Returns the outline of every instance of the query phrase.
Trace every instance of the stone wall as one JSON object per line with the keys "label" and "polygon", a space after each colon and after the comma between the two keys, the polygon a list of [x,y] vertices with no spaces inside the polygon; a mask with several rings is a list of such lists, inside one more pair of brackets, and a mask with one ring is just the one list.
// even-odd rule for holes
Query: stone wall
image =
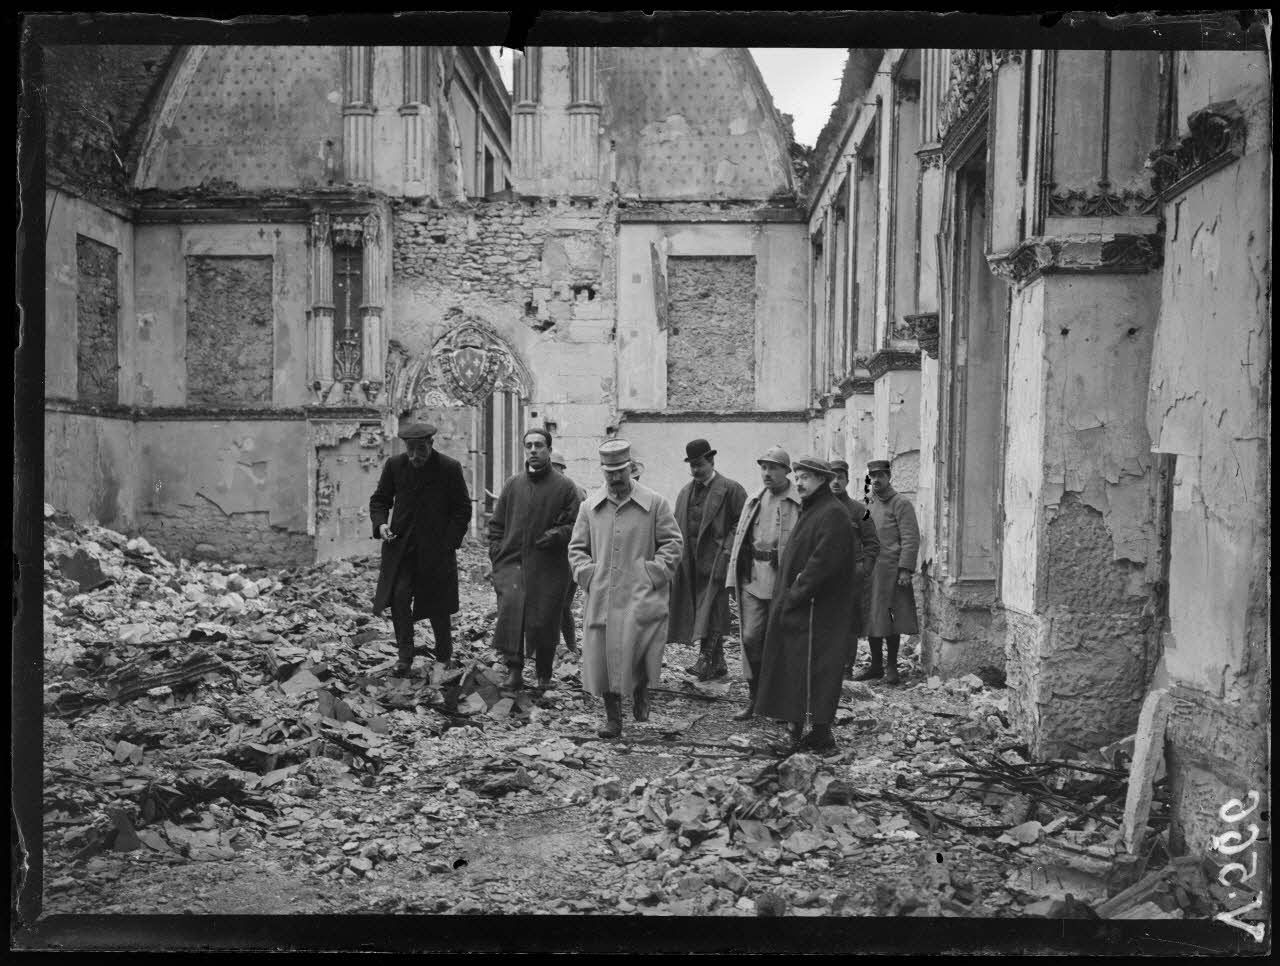
{"label": "stone wall", "polygon": [[179,513],[167,514],[143,512],[138,532],[170,558],[182,557],[193,560],[206,559],[247,563],[269,567],[287,567],[310,564],[315,558],[314,542],[307,534],[272,525],[267,511],[250,511],[227,514],[208,498],[198,497],[195,501],[184,506]]}
{"label": "stone wall", "polygon": [[717,409],[740,410],[755,408],[755,257],[748,256],[671,257],[668,261],[668,290],[670,309],[668,327],[667,376],[668,407],[672,409],[711,410]]}
{"label": "stone wall", "polygon": [[76,268],[77,398],[84,402],[113,404],[118,401],[119,346],[119,285],[118,272],[119,252],[113,247],[78,234],[76,240]]}
{"label": "stone wall", "polygon": [[271,403],[274,335],[272,301],[272,258],[261,257],[190,256],[187,260],[187,332],[186,336],[187,402],[199,405],[250,406]]}

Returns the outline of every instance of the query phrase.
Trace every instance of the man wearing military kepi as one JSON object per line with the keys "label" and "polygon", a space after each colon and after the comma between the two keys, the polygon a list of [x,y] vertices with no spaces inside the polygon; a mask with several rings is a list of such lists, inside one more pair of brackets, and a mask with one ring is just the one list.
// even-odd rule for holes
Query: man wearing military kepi
{"label": "man wearing military kepi", "polygon": [[858,638],[865,635],[864,626],[866,618],[864,603],[869,593],[870,578],[879,553],[879,541],[869,508],[862,502],[850,496],[848,491],[849,467],[845,460],[837,459],[830,463],[836,474],[830,485],[832,491],[849,513],[861,539],[861,553],[855,567],[851,586],[855,599],[855,612],[850,630],[848,654],[846,658],[846,671],[850,671],[855,661]]}
{"label": "man wearing military kepi", "polygon": [[604,698],[607,722],[597,733],[604,739],[621,735],[621,697],[630,690],[636,721],[648,720],[648,685],[660,679],[663,648],[667,640],[669,585],[681,557],[682,537],[667,500],[633,480],[629,443],[613,439],[599,448],[605,486],[590,494],[581,505],[568,549],[572,576],[585,593],[581,666],[583,689]]}
{"label": "man wearing military kepi", "polygon": [[447,664],[452,659],[451,615],[460,609],[456,553],[465,536],[473,509],[459,462],[434,449],[434,424],[407,424],[399,432],[407,451],[388,459],[369,505],[374,538],[382,540],[380,571],[373,603],[375,615],[390,604],[398,651],[395,674],[408,675],[414,654],[414,622],[425,617],[430,621],[435,639],[435,659]]}
{"label": "man wearing military kepi", "polygon": [[685,461],[689,464],[692,479],[677,496],[675,515],[684,537],[684,552],[671,594],[671,640],[683,642],[699,641],[700,653],[697,663],[685,669],[702,681],[727,675],[722,641],[730,623],[729,596],[726,581],[730,553],[737,523],[747,498],[745,489],[738,483],[716,472],[714,462],[716,452],[706,439],[696,439],[687,444]]}
{"label": "man wearing military kepi", "polygon": [[[899,683],[897,660],[901,634],[919,633],[912,581],[919,545],[919,531],[913,505],[892,488],[889,460],[873,460],[868,463],[872,492],[870,509],[880,543],[880,551],[874,568],[865,630],[870,641],[871,665],[853,676],[854,680],[884,679],[887,684]],[[887,661],[882,654],[883,644],[888,644]]]}
{"label": "man wearing military kepi", "polygon": [[[860,551],[857,529],[828,486],[835,473],[825,460],[807,457],[793,463],[794,482],[803,502],[800,515],[782,556],[773,592],[755,709],[760,716],[790,722],[792,745],[826,753],[835,747],[830,728],[840,696],[848,632],[854,606],[848,580]],[[805,722],[813,724],[807,735],[803,733]]]}
{"label": "man wearing military kepi", "polygon": [[492,577],[498,603],[498,616],[494,631],[494,648],[503,655],[509,672],[504,686],[510,689],[522,688],[525,655],[535,658],[538,689],[551,687],[553,664],[570,576],[566,551],[580,503],[575,485],[552,466],[551,435],[545,428],[531,428],[523,437],[526,468],[505,483],[487,527]]}

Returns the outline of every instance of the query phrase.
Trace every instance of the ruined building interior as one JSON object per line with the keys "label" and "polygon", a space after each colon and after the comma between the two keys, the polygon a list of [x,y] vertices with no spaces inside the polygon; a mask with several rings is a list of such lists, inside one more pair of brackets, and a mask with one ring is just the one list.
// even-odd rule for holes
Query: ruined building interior
{"label": "ruined building interior", "polygon": [[402,419],[428,418],[439,425],[438,447],[463,462],[479,528],[505,478],[519,468],[522,427],[548,425],[579,482],[595,480],[595,447],[611,433],[629,438],[653,488],[672,496],[684,481],[683,442],[711,438],[727,476],[754,483],[756,455],[768,444],[861,464],[884,457],[921,520],[921,649],[929,672],[949,676],[992,667],[1007,675],[1017,725],[1038,756],[1099,746],[1157,720],[1164,727],[1178,848],[1205,848],[1223,802],[1269,785],[1271,91],[1266,53],[1194,51],[851,49],[837,102],[803,178],[793,167],[788,133],[746,49],[530,47],[517,56],[510,95],[485,47],[47,47],[45,501],[190,558],[245,555],[272,566],[369,553],[367,500]]}

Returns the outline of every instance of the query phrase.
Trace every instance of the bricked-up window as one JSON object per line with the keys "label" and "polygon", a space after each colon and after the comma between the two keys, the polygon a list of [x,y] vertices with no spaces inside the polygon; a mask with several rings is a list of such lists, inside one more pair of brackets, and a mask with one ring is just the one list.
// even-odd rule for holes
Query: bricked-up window
{"label": "bricked-up window", "polygon": [[76,243],[77,275],[77,395],[80,400],[98,404],[113,404],[118,402],[118,378],[119,360],[118,337],[118,252],[114,247],[77,234]]}
{"label": "bricked-up window", "polygon": [[352,245],[339,244],[333,247],[334,351],[334,378],[339,381],[354,381],[361,379],[362,367],[361,358],[362,328],[361,305],[363,298],[363,248]]}
{"label": "bricked-up window", "polygon": [[667,397],[669,409],[747,411],[755,406],[755,259],[751,256],[672,256],[667,259],[669,314],[667,357]]}
{"label": "bricked-up window", "polygon": [[186,261],[187,317],[187,400],[189,404],[247,407],[269,405],[272,398],[274,332],[273,297],[273,264],[270,256],[189,256]]}

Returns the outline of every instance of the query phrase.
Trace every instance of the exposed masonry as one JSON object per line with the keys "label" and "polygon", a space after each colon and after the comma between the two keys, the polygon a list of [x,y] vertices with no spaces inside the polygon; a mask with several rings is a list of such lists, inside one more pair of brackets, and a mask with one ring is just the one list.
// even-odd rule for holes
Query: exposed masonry
{"label": "exposed masonry", "polygon": [[171,513],[154,513],[144,509],[140,515],[138,532],[169,557],[228,560],[270,567],[296,566],[310,563],[314,558],[314,541],[305,531],[294,531],[270,524],[268,511],[223,512],[214,501],[198,494],[192,503],[174,507]]}
{"label": "exposed masonry", "polygon": [[669,324],[667,354],[667,405],[674,409],[746,409],[755,403],[755,258],[751,256],[671,257],[667,261],[669,304]]}
{"label": "exposed masonry", "polygon": [[187,260],[187,340],[186,344],[188,403],[236,406],[270,404],[272,394],[274,338],[273,323],[272,258],[263,257],[190,256]]}
{"label": "exposed masonry", "polygon": [[77,352],[77,398],[85,402],[115,404],[118,400],[119,351],[118,346],[118,252],[114,247],[77,234],[76,241],[77,282],[76,297]]}

